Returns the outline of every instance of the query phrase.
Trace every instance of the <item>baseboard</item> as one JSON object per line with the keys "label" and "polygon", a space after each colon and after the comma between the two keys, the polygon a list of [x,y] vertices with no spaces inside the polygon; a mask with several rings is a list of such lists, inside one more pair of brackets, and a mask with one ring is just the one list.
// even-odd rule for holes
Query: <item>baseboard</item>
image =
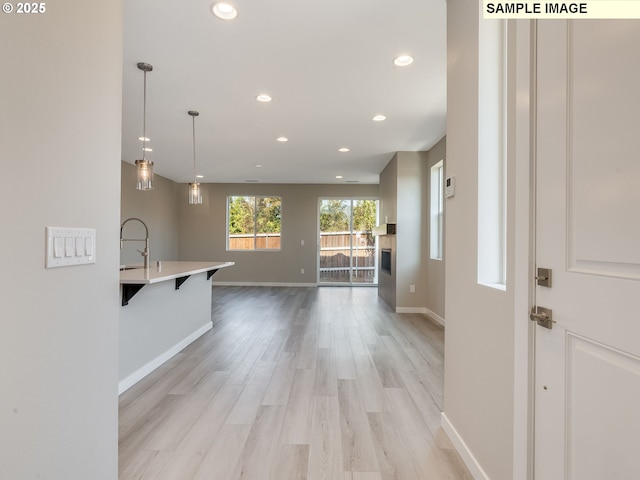
{"label": "baseboard", "polygon": [[445,319],[434,312],[427,308],[426,310],[427,310],[426,314],[438,323],[442,325],[443,326],[445,326]]}
{"label": "baseboard", "polygon": [[444,326],[445,324],[445,320],[434,312],[428,308],[424,307],[396,307],[395,312],[398,313],[417,313],[424,314],[430,317],[438,323]]}
{"label": "baseboard", "polygon": [[490,480],[489,476],[484,471],[473,454],[455,428],[449,420],[443,411],[441,414],[441,426],[458,452],[475,480]]}
{"label": "baseboard", "polygon": [[203,326],[165,352],[148,363],[118,383],[118,395],[123,393],[171,358],[177,354],[190,344],[196,340],[205,333],[213,328],[213,322],[207,322],[207,324]]}
{"label": "baseboard", "polygon": [[272,287],[316,287],[319,285],[316,283],[291,283],[269,282],[217,282],[212,282],[213,286],[249,286]]}
{"label": "baseboard", "polygon": [[395,312],[396,313],[417,313],[426,314],[428,310],[424,307],[396,307]]}

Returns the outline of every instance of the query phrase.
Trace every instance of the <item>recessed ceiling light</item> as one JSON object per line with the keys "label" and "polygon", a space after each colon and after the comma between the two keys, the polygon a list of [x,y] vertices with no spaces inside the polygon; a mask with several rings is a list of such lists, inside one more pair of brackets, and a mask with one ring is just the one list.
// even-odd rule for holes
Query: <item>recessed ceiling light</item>
{"label": "recessed ceiling light", "polygon": [[286,137],[285,137],[281,136],[283,137],[278,137],[277,140],[279,142],[287,142],[290,140]]}
{"label": "recessed ceiling light", "polygon": [[146,141],[146,142],[150,141],[150,138],[141,136],[142,137],[138,137],[139,140],[142,141]]}
{"label": "recessed ceiling light", "polygon": [[213,14],[217,17],[224,20],[231,20],[237,17],[238,13],[234,6],[228,3],[224,2],[217,2],[211,5],[211,9]]}
{"label": "recessed ceiling light", "polygon": [[341,175],[336,175],[335,179],[336,178],[337,179],[341,179],[344,177]]}
{"label": "recessed ceiling light", "polygon": [[373,121],[380,122],[386,120],[386,116],[381,114],[378,114],[373,117],[372,118]]}
{"label": "recessed ceiling light", "polygon": [[412,64],[414,59],[409,55],[400,55],[394,59],[394,64],[397,66],[403,67]]}
{"label": "recessed ceiling light", "polygon": [[263,166],[261,164],[257,164],[255,165],[257,168],[261,168]]}
{"label": "recessed ceiling light", "polygon": [[340,152],[349,152],[350,150],[350,149],[346,147],[342,147],[337,150]]}
{"label": "recessed ceiling light", "polygon": [[270,95],[266,94],[260,94],[256,96],[256,100],[260,102],[266,103],[272,101],[272,97]]}
{"label": "recessed ceiling light", "polygon": [[197,178],[201,179],[205,177],[202,175],[196,175],[196,179]]}

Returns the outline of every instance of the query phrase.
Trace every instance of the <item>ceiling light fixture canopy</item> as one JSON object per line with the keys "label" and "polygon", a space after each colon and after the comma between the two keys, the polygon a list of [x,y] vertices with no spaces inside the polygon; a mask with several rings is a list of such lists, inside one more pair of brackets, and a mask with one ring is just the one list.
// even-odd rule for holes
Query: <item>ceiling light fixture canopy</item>
{"label": "ceiling light fixture canopy", "polygon": [[238,14],[237,10],[232,4],[225,2],[217,2],[212,4],[211,9],[213,14],[217,17],[223,20],[231,20],[236,18]]}
{"label": "ceiling light fixture canopy", "polygon": [[200,184],[197,179],[199,178],[196,174],[196,157],[195,124],[195,117],[199,116],[199,111],[188,111],[188,113],[192,118],[193,146],[193,173],[194,179],[193,183],[189,183],[189,188],[188,192],[189,196],[189,204],[202,204],[202,197],[201,193]]}
{"label": "ceiling light fixture canopy", "polygon": [[146,95],[147,73],[153,70],[152,65],[141,62],[137,64],[137,68],[144,72],[143,105],[143,129],[142,136],[138,138],[143,142],[142,151],[142,159],[135,160],[136,170],[136,190],[153,190],[153,162],[146,160],[146,152],[152,150],[146,146],[146,142],[150,140],[146,135]]}

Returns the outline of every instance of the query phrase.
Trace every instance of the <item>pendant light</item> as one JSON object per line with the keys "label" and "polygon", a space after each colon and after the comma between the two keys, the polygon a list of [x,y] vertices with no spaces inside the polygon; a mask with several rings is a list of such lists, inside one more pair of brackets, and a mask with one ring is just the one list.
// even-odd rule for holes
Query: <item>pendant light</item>
{"label": "pendant light", "polygon": [[188,113],[192,118],[193,146],[193,173],[194,179],[193,183],[189,183],[189,204],[202,204],[202,197],[201,193],[200,184],[197,179],[196,172],[196,159],[195,126],[195,117],[199,115],[199,111],[188,111]]}
{"label": "pendant light", "polygon": [[146,144],[150,139],[146,136],[146,81],[147,73],[153,70],[152,65],[141,62],[136,65],[137,67],[144,72],[143,108],[143,130],[141,139],[143,143],[142,150],[142,159],[135,160],[137,181],[136,182],[136,190],[153,190],[153,162],[146,159],[146,153],[148,150]]}

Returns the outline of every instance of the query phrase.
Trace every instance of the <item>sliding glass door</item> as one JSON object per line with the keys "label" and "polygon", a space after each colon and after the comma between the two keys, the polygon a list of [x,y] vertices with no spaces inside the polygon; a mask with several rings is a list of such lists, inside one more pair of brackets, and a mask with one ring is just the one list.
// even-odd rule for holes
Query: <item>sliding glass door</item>
{"label": "sliding glass door", "polygon": [[378,200],[365,199],[332,199],[320,199],[319,206],[319,274],[318,283],[323,284],[333,284],[351,285],[355,284],[372,285],[377,285],[376,252],[376,239],[371,232],[377,221]]}

